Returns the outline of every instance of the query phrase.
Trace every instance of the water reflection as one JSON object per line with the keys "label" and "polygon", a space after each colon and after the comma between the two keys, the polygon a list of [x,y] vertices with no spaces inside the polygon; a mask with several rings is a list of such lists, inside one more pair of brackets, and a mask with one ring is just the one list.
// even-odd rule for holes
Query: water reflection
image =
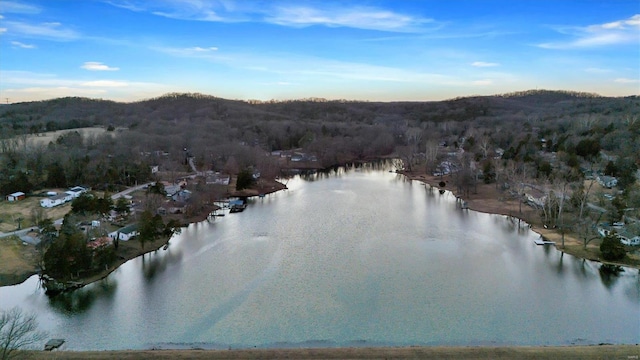
{"label": "water reflection", "polygon": [[621,273],[624,271],[622,267],[614,265],[608,264],[602,264],[599,269],[600,278],[604,286],[610,291],[612,287],[616,283]]}
{"label": "water reflection", "polygon": [[[153,280],[156,275],[165,271],[170,265],[179,263],[182,259],[182,251],[178,249],[173,249],[169,242],[166,250],[159,250],[142,256],[141,267],[142,265],[142,271],[146,280]],[[164,252],[163,256],[156,256],[159,251]],[[194,232],[197,234],[198,227],[195,227]]]}
{"label": "water reflection", "polygon": [[113,299],[115,293],[117,289],[117,281],[110,278],[106,278],[97,282],[90,286],[84,287],[71,292],[62,293],[51,297],[47,297],[51,308],[60,313],[66,315],[81,314],[91,309],[97,299]]}

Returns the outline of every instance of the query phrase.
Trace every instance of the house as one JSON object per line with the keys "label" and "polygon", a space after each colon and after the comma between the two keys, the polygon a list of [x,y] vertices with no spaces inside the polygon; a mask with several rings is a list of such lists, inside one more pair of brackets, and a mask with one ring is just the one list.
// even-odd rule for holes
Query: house
{"label": "house", "polygon": [[152,174],[154,174],[158,173],[159,169],[159,166],[157,165],[152,165],[154,166],[150,166],[151,175]]}
{"label": "house", "polygon": [[207,173],[206,178],[206,184],[208,184],[229,185],[230,180],[230,176],[228,175],[221,174],[218,172],[214,173]]}
{"label": "house", "polygon": [[623,226],[614,224],[614,226],[611,226],[607,223],[600,223],[597,228],[598,233],[603,237],[608,236],[612,234],[616,234],[622,244],[630,246],[636,246],[640,245],[640,235],[635,235],[629,231]]}
{"label": "house", "polygon": [[544,207],[547,197],[545,193],[541,190],[531,186],[528,186],[524,191],[527,203],[532,206],[540,208]]}
{"label": "house", "polygon": [[71,188],[67,191],[64,193],[71,195],[72,199],[79,197],[81,194],[87,192],[88,189],[78,186],[74,186],[76,187]]}
{"label": "house", "polygon": [[169,206],[168,211],[169,213],[174,214],[183,214],[186,210],[187,206],[186,202],[180,201],[175,201]]}
{"label": "house", "polygon": [[602,186],[606,188],[611,188],[617,186],[617,180],[615,177],[609,176],[599,175],[596,179],[598,183]]}
{"label": "house", "polygon": [[108,234],[108,236],[112,239],[117,239],[123,241],[127,241],[136,236],[139,234],[138,230],[138,225],[136,224],[131,224],[126,226]]}
{"label": "house", "polygon": [[624,233],[618,234],[621,244],[632,246],[636,246],[640,245],[640,235],[633,235],[626,232],[622,232]]}
{"label": "house", "polygon": [[50,197],[43,199],[40,200],[40,203],[41,207],[47,208],[51,208],[65,203],[72,200],[72,195],[71,195],[67,193],[63,193],[58,195]]}
{"label": "house", "polygon": [[16,192],[6,196],[6,199],[11,202],[18,201],[25,199],[26,196],[24,192]]}
{"label": "house", "polygon": [[93,250],[110,245],[113,241],[113,239],[109,237],[102,237],[95,239],[87,243],[87,247],[88,247]]}
{"label": "house", "polygon": [[180,189],[172,195],[171,196],[172,200],[184,202],[190,199],[192,193],[188,190],[184,189]]}

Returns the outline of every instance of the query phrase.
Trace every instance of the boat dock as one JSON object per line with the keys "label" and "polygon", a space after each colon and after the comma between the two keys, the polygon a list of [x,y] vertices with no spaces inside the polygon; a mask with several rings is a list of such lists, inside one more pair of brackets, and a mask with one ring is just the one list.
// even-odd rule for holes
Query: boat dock
{"label": "boat dock", "polygon": [[50,339],[45,345],[44,350],[47,351],[51,351],[58,348],[64,344],[66,340],[62,339]]}
{"label": "boat dock", "polygon": [[535,245],[555,245],[555,242],[546,240],[541,236],[539,238],[535,239],[534,238],[534,242],[537,244]]}

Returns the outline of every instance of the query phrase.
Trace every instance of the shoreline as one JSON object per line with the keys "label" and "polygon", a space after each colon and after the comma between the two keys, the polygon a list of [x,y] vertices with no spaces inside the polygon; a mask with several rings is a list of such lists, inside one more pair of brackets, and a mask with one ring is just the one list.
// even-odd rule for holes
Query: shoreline
{"label": "shoreline", "polygon": [[[54,281],[55,286],[62,286],[61,290],[55,289],[46,291],[53,296],[71,291],[84,287],[107,277],[121,266],[127,262],[149,253],[157,251],[170,242],[171,238],[159,238],[147,243],[149,245],[143,249],[136,246],[138,243],[135,239],[130,242],[120,242],[120,246],[124,248],[125,254],[121,254],[112,266],[93,275],[73,281],[68,281],[60,282]],[[271,181],[266,181],[253,188],[228,193],[230,197],[255,197],[272,193],[282,190],[287,189],[287,186],[275,180]],[[186,227],[192,224],[208,220],[219,207],[209,207],[203,212],[182,220],[182,227]],[[11,284],[17,285],[25,281],[30,277],[34,275],[38,275],[39,272],[34,272],[19,283]]]}
{"label": "shoreline", "polygon": [[[570,233],[565,233],[565,245],[564,249],[559,243],[561,234],[552,229],[547,229],[538,223],[540,219],[533,209],[524,203],[520,212],[520,203],[512,199],[504,199],[497,197],[497,191],[491,191],[487,196],[476,196],[470,195],[466,201],[469,210],[483,213],[507,216],[519,219],[530,225],[530,230],[538,234],[545,240],[555,241],[554,248],[559,251],[586,260],[635,269],[640,269],[640,260],[635,263],[626,263],[606,261],[584,249],[581,240]],[[149,243],[150,247],[143,249],[130,249],[128,256],[120,256],[112,267],[77,281],[69,281],[65,282],[69,287],[55,293],[61,293],[84,287],[107,277],[128,261],[158,250],[169,243],[170,239],[159,238]],[[421,182],[435,189],[448,191],[458,198],[465,200],[456,194],[456,192],[449,183],[450,175],[440,177],[403,171],[395,171],[409,180]],[[268,194],[287,189],[286,185],[274,180],[262,184],[254,188],[230,192],[229,197],[253,197]],[[17,286],[34,275],[39,275],[38,271],[16,274],[10,284],[5,284],[0,286]],[[206,215],[200,214],[192,216],[185,221],[183,225],[185,226],[207,220],[213,211],[209,211]],[[493,188],[493,185],[481,184],[480,187]],[[446,185],[442,187],[438,186],[440,181],[445,181]]]}
{"label": "shoreline", "polygon": [[[440,177],[423,174],[418,174],[405,171],[396,171],[408,179],[421,182],[433,188],[450,192],[456,197],[466,201],[469,210],[490,214],[501,215],[516,218],[528,224],[531,231],[541,236],[546,241],[555,241],[554,248],[559,251],[578,258],[610,265],[615,265],[635,269],[640,269],[640,260],[627,257],[631,262],[622,262],[606,261],[598,256],[599,249],[592,245],[588,245],[586,251],[583,247],[583,242],[572,233],[568,232],[564,234],[565,242],[564,249],[561,244],[562,234],[555,230],[544,228],[539,217],[531,207],[516,200],[500,198],[498,190],[493,189],[493,184],[482,184],[477,187],[484,187],[486,194],[472,194],[466,199],[458,195],[454,188],[449,183],[450,175]],[[439,187],[439,181],[445,181],[446,187]],[[522,212],[519,211],[521,204]],[[598,249],[596,253],[592,252]]]}
{"label": "shoreline", "polygon": [[353,347],[331,348],[263,349],[206,350],[202,349],[178,350],[132,350],[110,351],[25,351],[26,355],[36,360],[43,359],[152,359],[267,359],[285,358],[292,359],[448,359],[456,358],[469,359],[601,359],[638,359],[640,348],[638,344],[621,345],[602,344],[598,345],[540,346],[422,346],[400,347]]}

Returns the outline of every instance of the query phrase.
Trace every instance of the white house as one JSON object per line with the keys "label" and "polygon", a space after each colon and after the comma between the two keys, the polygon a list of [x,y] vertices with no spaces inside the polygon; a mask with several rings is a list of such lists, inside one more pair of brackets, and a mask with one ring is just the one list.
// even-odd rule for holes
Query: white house
{"label": "white house", "polygon": [[113,239],[117,239],[123,241],[127,241],[136,236],[139,234],[138,230],[138,225],[136,224],[131,224],[117,230],[108,234],[109,237]]}
{"label": "white house", "polygon": [[12,202],[21,200],[25,199],[26,195],[24,192],[16,192],[11,194],[10,194],[6,197],[8,201]]}
{"label": "white house", "polygon": [[67,193],[63,193],[58,195],[40,200],[40,205],[43,207],[47,208],[51,208],[65,203],[72,200],[72,195],[71,195]]}
{"label": "white house", "polygon": [[621,242],[625,245],[630,245],[635,246],[640,245],[640,235],[632,236],[633,235],[628,235],[624,234],[626,235],[619,235],[619,238]]}
{"label": "white house", "polygon": [[79,197],[81,194],[87,191],[88,190],[84,188],[79,186],[74,186],[76,187],[71,188],[67,191],[64,193],[71,195],[72,199],[75,198]]}
{"label": "white house", "polygon": [[596,178],[598,183],[602,186],[607,188],[611,188],[617,186],[617,179],[614,177],[601,175]]}

